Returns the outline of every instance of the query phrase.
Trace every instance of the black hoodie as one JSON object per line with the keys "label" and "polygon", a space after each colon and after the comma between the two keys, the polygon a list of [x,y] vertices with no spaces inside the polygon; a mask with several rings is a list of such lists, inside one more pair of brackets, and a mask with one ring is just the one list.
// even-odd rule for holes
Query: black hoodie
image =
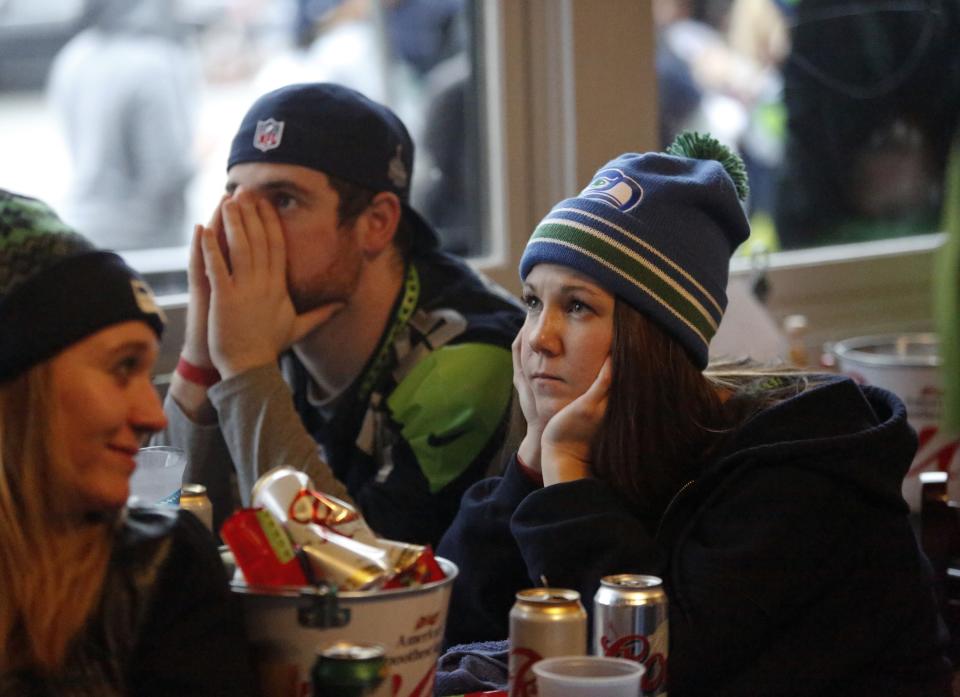
{"label": "black hoodie", "polygon": [[448,644],[507,637],[507,615],[517,589],[541,584],[578,589],[589,613],[601,576],[617,573],[650,573],[664,577],[670,608],[669,694],[673,695],[950,695],[950,669],[944,653],[946,638],[935,604],[929,569],[913,535],[899,487],[917,446],[901,400],[884,390],[858,386],[847,379],[831,378],[759,413],[742,426],[722,455],[674,497],[655,529],[606,483],[591,478],[542,488],[532,483],[513,462],[504,477],[482,481],[465,494],[460,514],[437,551],[461,567],[453,592],[447,635]]}

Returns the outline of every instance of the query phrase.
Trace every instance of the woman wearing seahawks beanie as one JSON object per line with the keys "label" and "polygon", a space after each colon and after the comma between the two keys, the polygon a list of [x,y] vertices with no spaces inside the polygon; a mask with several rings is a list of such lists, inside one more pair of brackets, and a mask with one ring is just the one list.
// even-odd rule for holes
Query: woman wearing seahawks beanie
{"label": "woman wearing seahawks beanie", "polygon": [[63,695],[94,697],[166,695],[250,695],[253,688],[244,639],[213,539],[192,514],[125,508],[136,453],[143,438],[167,423],[150,378],[165,320],[146,283],[115,254],[98,250],[68,227],[42,202],[0,190],[0,697]]}
{"label": "woman wearing seahawks beanie", "polygon": [[914,539],[899,487],[917,446],[902,403],[893,394],[833,376],[707,369],[708,347],[725,310],[728,258],[750,232],[741,204],[747,189],[741,160],[707,135],[683,134],[666,153],[625,154],[606,164],[581,193],[556,205],[533,232],[519,265],[528,317],[514,344],[514,380],[527,421],[527,435],[503,476],[479,482],[465,494],[459,514],[437,552],[459,564],[447,629],[447,644],[505,639],[509,609],[518,590],[539,585],[577,589],[589,613],[601,577],[624,572],[661,576],[669,601],[669,669],[646,675],[648,689],[666,680],[670,695],[949,695],[950,668],[927,565]]}

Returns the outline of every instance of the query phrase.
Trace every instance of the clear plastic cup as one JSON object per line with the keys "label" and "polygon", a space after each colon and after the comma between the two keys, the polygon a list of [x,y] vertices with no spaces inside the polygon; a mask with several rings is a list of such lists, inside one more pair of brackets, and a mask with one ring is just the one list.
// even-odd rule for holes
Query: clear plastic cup
{"label": "clear plastic cup", "polygon": [[639,663],[621,658],[594,656],[562,656],[542,660],[534,664],[533,669],[536,676],[539,697],[582,697],[586,695],[593,697],[638,697],[640,693],[641,679],[646,667]]}
{"label": "clear plastic cup", "polygon": [[176,506],[179,502],[179,496],[183,475],[188,461],[183,450],[169,446],[151,446],[140,449],[135,458],[136,468],[130,480],[130,496],[128,504],[141,506],[164,505]]}

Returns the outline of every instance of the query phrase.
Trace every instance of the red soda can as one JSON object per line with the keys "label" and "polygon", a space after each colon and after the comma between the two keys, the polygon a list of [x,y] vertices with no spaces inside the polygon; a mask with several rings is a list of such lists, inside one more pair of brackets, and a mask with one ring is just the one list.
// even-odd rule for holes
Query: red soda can
{"label": "red soda can", "polygon": [[661,578],[649,575],[619,574],[602,578],[600,587],[594,598],[594,620],[593,651],[595,655],[619,657],[643,663],[646,669],[641,682],[642,694],[646,696],[667,696],[667,666],[669,635],[668,606]]}
{"label": "red soda can", "polygon": [[516,601],[509,615],[509,627],[510,649],[508,666],[509,672],[508,684],[510,697],[533,697],[537,694],[535,676],[531,668],[537,661],[548,657],[585,654],[587,645],[586,614],[578,592],[574,590],[551,588],[535,588],[519,591],[516,595]]}

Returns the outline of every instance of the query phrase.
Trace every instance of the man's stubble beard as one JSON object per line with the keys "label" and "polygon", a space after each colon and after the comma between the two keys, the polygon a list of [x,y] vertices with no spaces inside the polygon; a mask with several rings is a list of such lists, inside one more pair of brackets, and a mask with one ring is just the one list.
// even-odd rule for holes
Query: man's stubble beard
{"label": "man's stubble beard", "polygon": [[307,282],[296,285],[292,284],[288,277],[288,290],[296,312],[302,314],[330,303],[339,302],[348,303],[353,297],[359,284],[363,268],[363,255],[357,245],[347,240],[341,240],[342,244],[336,257],[324,271],[310,277]]}

